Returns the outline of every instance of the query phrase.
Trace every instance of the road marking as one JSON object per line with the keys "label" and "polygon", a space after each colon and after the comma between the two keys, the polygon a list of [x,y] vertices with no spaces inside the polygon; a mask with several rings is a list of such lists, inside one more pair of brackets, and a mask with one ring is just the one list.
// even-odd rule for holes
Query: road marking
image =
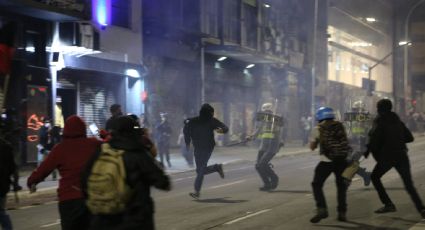
{"label": "road marking", "polygon": [[224,225],[230,225],[240,221],[254,216],[259,215],[261,214],[269,211],[273,209],[266,209],[264,210],[263,210],[250,214],[247,215],[233,220],[228,222],[224,223]]}
{"label": "road marking", "polygon": [[226,170],[224,171],[227,172],[236,171],[246,169],[250,169],[256,167],[254,166],[249,166],[247,167],[243,167],[234,169]]}
{"label": "road marking", "polygon": [[228,186],[241,183],[245,182],[245,180],[240,180],[238,181],[237,181],[230,183],[220,185],[216,186],[213,186],[206,189],[214,189]]}
{"label": "road marking", "polygon": [[359,178],[355,177],[357,178],[352,179],[352,181],[357,181],[361,179]]}
{"label": "road marking", "polygon": [[425,228],[425,222],[420,222],[416,224],[412,227],[410,228],[408,229],[410,230],[424,230]]}
{"label": "road marking", "polygon": [[60,219],[57,219],[56,222],[48,224],[46,224],[39,227],[41,228],[47,228],[55,225],[59,225],[61,223]]}
{"label": "road marking", "polygon": [[187,177],[175,179],[173,181],[175,182],[187,179],[191,179],[197,177],[195,176],[189,176],[191,177]]}

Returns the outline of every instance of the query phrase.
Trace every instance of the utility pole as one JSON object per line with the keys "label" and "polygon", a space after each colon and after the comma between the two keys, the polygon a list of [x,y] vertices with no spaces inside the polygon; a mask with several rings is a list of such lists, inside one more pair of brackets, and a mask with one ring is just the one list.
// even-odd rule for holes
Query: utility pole
{"label": "utility pole", "polygon": [[[410,97],[409,93],[409,89],[408,85],[409,81],[409,63],[408,56],[409,58],[408,51],[408,46],[404,46],[404,61],[403,68],[404,72],[403,85],[404,89],[405,113],[407,112],[408,105],[407,101]],[[425,2],[425,0],[420,0],[410,8],[405,19],[404,24],[404,38],[406,43],[409,43],[409,26],[410,18],[415,9],[423,3]]]}
{"label": "utility pole", "polygon": [[[318,0],[314,0],[314,5],[313,32],[312,53],[312,60],[311,75],[312,79],[311,92],[311,110],[312,118],[314,118],[315,110],[315,92],[316,64],[316,59],[317,53],[316,55],[317,45],[317,35],[318,15]],[[312,125],[311,127],[315,126],[314,125],[314,120],[316,119],[312,119]]]}

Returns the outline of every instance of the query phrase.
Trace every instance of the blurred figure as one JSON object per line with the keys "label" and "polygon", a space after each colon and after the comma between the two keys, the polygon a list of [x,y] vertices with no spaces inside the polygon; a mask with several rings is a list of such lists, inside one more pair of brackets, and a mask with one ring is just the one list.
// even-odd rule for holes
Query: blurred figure
{"label": "blurred figure", "polygon": [[366,158],[370,151],[377,162],[372,172],[371,179],[380,199],[384,206],[376,210],[375,213],[379,213],[396,212],[396,207],[388,195],[381,181],[381,177],[387,172],[394,167],[396,169],[403,181],[405,188],[410,196],[417,210],[424,219],[425,217],[425,208],[414,186],[411,175],[409,159],[407,154],[408,150],[406,144],[414,141],[414,137],[410,131],[400,119],[398,115],[392,111],[392,102],[388,99],[382,99],[377,102],[377,110],[378,116],[374,119],[372,128],[369,134],[368,150],[365,154]]}
{"label": "blurred figure", "polygon": [[177,142],[177,145],[181,145],[180,146],[181,153],[183,157],[187,163],[189,167],[194,167],[193,160],[193,153],[190,147],[189,150],[186,146],[184,139],[184,135],[183,130],[185,128],[181,128]]}
{"label": "blurred figure", "polygon": [[187,150],[190,150],[190,144],[192,141],[194,148],[194,153],[196,168],[196,178],[194,184],[194,192],[189,194],[192,198],[198,199],[200,196],[200,191],[202,186],[204,175],[210,174],[214,172],[219,173],[220,177],[224,179],[224,174],[222,164],[217,164],[208,166],[208,162],[215,146],[214,131],[221,133],[228,133],[228,127],[223,123],[214,117],[214,108],[208,104],[203,104],[199,112],[199,116],[185,120],[184,133],[184,137]]}
{"label": "blurred figure", "polygon": [[87,162],[94,155],[96,150],[102,142],[94,138],[87,138],[86,131],[86,124],[80,117],[73,115],[66,120],[63,135],[63,140],[53,148],[39,167],[32,172],[27,181],[27,185],[31,192],[35,192],[37,184],[41,182],[54,170],[58,169],[61,177],[59,183],[58,193],[59,203],[59,212],[61,219],[61,225],[63,230],[88,229],[90,216],[83,198],[81,182],[81,174]]}
{"label": "blurred figure", "polygon": [[110,110],[111,116],[107,121],[105,126],[105,130],[108,132],[112,132],[114,127],[114,121],[119,117],[123,115],[123,113],[121,109],[121,105],[117,104],[114,104],[110,106]]}
{"label": "blurred figure", "polygon": [[257,157],[257,161],[255,167],[260,177],[263,182],[263,186],[258,189],[261,191],[268,191],[273,190],[277,188],[279,182],[279,178],[272,168],[272,164],[270,162],[284,144],[283,143],[283,118],[274,114],[273,115],[272,107],[273,107],[272,103],[264,103],[261,108],[261,112],[258,112],[256,116],[257,124],[257,128],[254,134],[248,137],[247,139],[250,140],[254,138],[257,138],[261,140],[260,148]]}
{"label": "blurred figure", "polygon": [[142,113],[139,118],[140,127],[148,129],[150,129],[150,124],[145,113]]}
{"label": "blurred figure", "polygon": [[171,127],[167,119],[167,113],[160,113],[160,122],[156,125],[155,130],[155,138],[157,142],[158,152],[160,157],[160,161],[163,166],[165,166],[164,161],[164,157],[165,157],[168,164],[168,168],[172,166],[170,160],[170,150],[169,152],[170,144],[170,140],[171,134],[172,132]]}
{"label": "blurred figure", "polygon": [[302,146],[306,146],[308,143],[309,136],[310,134],[312,119],[310,116],[303,116],[301,117],[302,133]]}
{"label": "blurred figure", "polygon": [[[3,230],[12,230],[12,224],[11,220],[9,216],[6,212],[6,207],[7,193],[9,192],[11,185],[15,185],[18,183],[13,175],[16,170],[16,166],[13,154],[13,148],[11,144],[4,139],[4,132],[3,127],[1,127],[0,134],[0,150],[1,148],[0,155],[0,190],[0,224]],[[16,189],[16,186],[13,187]],[[12,177],[14,178],[12,181]]]}
{"label": "blurred figure", "polygon": [[[42,157],[41,158],[41,162],[38,162],[38,166],[39,165],[45,160],[55,144],[57,144],[60,138],[58,138],[58,130],[57,128],[53,129],[51,124],[51,120],[48,118],[43,118],[43,125],[39,130],[38,138],[39,140],[39,145],[37,146]],[[57,173],[55,169],[52,173],[52,179],[55,180],[57,179]]]}
{"label": "blurred figure", "polygon": [[[94,214],[90,229],[97,230],[133,229],[154,230],[154,204],[150,192],[150,187],[153,186],[159,189],[169,191],[171,187],[169,178],[140,143],[140,130],[134,119],[128,116],[123,116],[116,119],[116,128],[112,134],[112,138],[108,143],[104,143],[98,150],[94,158],[88,163],[86,173],[83,178],[84,191],[87,195],[87,203]],[[97,167],[98,161],[106,154],[110,155],[111,152],[119,154],[124,164],[125,172],[125,185],[131,192],[127,198],[127,202],[117,204],[121,210],[113,209],[109,209],[110,212],[101,212],[104,208],[115,203],[111,202],[103,203],[102,194],[90,192],[98,189],[102,190],[111,186],[101,187],[92,186],[91,183],[95,184],[95,175],[100,175],[104,171],[95,171],[103,169]],[[97,196],[100,196],[101,200],[96,200]],[[121,175],[114,175],[115,178]],[[100,204],[98,205],[89,205],[91,204]]]}

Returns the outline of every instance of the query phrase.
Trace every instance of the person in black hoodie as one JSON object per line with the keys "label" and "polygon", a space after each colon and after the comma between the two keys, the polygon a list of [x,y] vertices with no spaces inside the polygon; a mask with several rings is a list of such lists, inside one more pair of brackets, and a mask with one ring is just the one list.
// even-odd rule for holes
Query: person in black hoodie
{"label": "person in black hoodie", "polygon": [[[112,133],[112,137],[109,142],[110,147],[125,151],[123,159],[126,170],[126,182],[133,190],[133,194],[123,212],[118,214],[104,215],[94,215],[92,219],[91,229],[95,230],[100,229],[106,230],[125,229],[138,229],[151,230],[155,229],[154,224],[154,203],[150,194],[150,187],[153,186],[159,189],[169,191],[171,187],[170,179],[164,172],[140,141],[140,131],[139,126],[135,120],[129,116],[120,116],[114,122],[114,129]],[[94,158],[88,164],[85,173],[82,178],[83,182],[83,190],[87,198],[87,181],[94,163],[101,153],[99,149]]]}
{"label": "person in black hoodie", "polygon": [[208,162],[215,146],[214,131],[221,133],[228,133],[228,127],[223,123],[214,117],[214,108],[208,104],[203,104],[200,110],[199,116],[185,120],[185,125],[183,130],[186,147],[188,150],[192,141],[194,148],[194,152],[196,168],[196,174],[197,174],[194,185],[195,192],[188,194],[197,200],[200,196],[200,192],[202,185],[204,175],[213,173],[214,172],[218,172],[221,178],[224,178],[224,174],[222,164],[217,164],[208,166]]}
{"label": "person in black hoodie", "polygon": [[380,199],[384,206],[375,211],[375,213],[379,213],[396,212],[396,207],[388,195],[381,181],[381,177],[392,168],[394,167],[400,175],[403,181],[405,187],[416,207],[416,208],[423,218],[425,218],[425,208],[414,186],[411,175],[409,159],[407,153],[408,151],[406,143],[413,142],[414,138],[410,131],[400,119],[398,115],[391,111],[392,107],[392,102],[388,99],[382,99],[377,102],[377,112],[378,114],[373,123],[372,129],[369,133],[369,138],[368,149],[364,156],[367,157],[371,151],[374,158],[377,162],[372,172],[371,177],[372,182],[378,194]]}

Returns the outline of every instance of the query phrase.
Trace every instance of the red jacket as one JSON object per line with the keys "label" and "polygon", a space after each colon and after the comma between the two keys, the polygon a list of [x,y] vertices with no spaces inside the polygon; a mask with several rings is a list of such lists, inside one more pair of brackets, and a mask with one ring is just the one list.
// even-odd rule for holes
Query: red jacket
{"label": "red jacket", "polygon": [[93,155],[102,142],[94,138],[87,138],[86,133],[86,125],[80,117],[73,115],[66,120],[63,132],[63,138],[61,142],[54,146],[52,150],[38,168],[34,170],[27,181],[28,188],[33,184],[37,184],[45,179],[54,169],[58,169],[61,177],[59,182],[58,195],[59,201],[63,201],[75,199],[79,199],[83,197],[81,190],[81,173],[85,167],[86,163]]}

